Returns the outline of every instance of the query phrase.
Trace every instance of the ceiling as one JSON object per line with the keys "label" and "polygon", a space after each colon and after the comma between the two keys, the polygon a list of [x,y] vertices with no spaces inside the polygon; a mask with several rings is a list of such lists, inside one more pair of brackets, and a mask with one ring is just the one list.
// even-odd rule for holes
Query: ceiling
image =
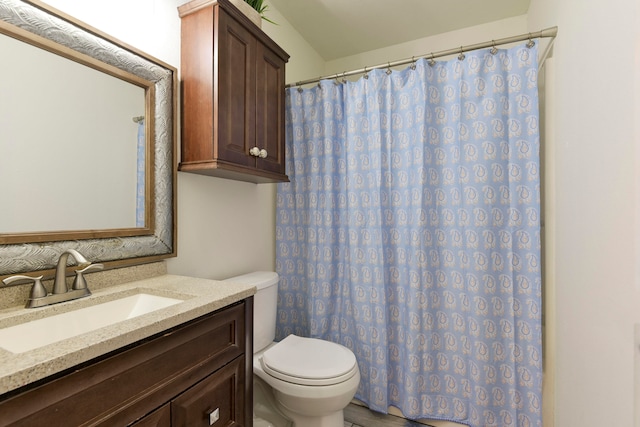
{"label": "ceiling", "polygon": [[268,0],[320,55],[327,61],[373,50],[442,33],[524,14],[528,11],[530,0]]}

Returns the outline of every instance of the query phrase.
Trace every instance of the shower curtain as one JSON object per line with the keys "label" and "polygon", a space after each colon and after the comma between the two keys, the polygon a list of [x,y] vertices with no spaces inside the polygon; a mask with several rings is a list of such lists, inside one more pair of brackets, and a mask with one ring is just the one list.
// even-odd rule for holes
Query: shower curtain
{"label": "shower curtain", "polygon": [[356,396],[375,411],[387,412],[389,405],[399,408],[406,417],[448,420],[476,427],[541,426],[541,340],[540,191],[537,77],[537,47],[518,46],[509,49],[476,51],[456,59],[432,63],[422,58],[402,71],[373,70],[355,82],[321,81],[317,87],[287,91],[287,171],[291,182],[277,185],[276,268],[281,277],[278,304],[277,339],[292,334],[321,338],[344,345],[355,353],[362,377]]}

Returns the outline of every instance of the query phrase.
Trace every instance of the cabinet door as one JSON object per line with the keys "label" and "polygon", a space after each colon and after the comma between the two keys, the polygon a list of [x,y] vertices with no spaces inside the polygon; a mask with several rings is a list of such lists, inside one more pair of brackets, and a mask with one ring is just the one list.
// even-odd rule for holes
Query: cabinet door
{"label": "cabinet door", "polygon": [[254,157],[249,154],[249,150],[255,145],[255,71],[256,39],[252,34],[223,10],[219,9],[219,20],[218,37],[216,41],[218,57],[217,76],[218,83],[217,104],[217,114],[214,118],[214,127],[217,131],[217,159],[239,165],[255,167]]}
{"label": "cabinet door", "polygon": [[235,359],[230,363],[195,385],[172,401],[171,407],[172,419],[172,426],[177,427],[219,426],[230,427],[246,426],[244,400],[245,361],[244,356]]}
{"label": "cabinet door", "polygon": [[267,150],[267,157],[263,159],[257,158],[257,167],[262,170],[285,174],[284,140],[285,82],[285,62],[271,50],[259,42],[257,46],[256,69],[256,144],[258,148]]}

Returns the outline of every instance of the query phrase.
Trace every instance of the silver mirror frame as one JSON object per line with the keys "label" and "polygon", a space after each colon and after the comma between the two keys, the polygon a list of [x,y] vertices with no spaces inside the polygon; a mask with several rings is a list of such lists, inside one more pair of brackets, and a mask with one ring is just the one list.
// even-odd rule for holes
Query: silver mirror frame
{"label": "silver mirror frame", "polygon": [[153,213],[154,229],[152,235],[127,237],[118,237],[0,245],[0,276],[28,272],[53,269],[60,253],[69,248],[76,249],[92,262],[114,262],[114,264],[133,265],[175,256],[175,215],[176,207],[175,194],[176,162],[173,155],[176,143],[175,124],[177,73],[175,69],[114,40],[94,29],[82,27],[80,23],[54,11],[37,1],[0,0],[0,21],[7,23],[145,79],[154,83],[155,90],[154,109],[154,179]]}

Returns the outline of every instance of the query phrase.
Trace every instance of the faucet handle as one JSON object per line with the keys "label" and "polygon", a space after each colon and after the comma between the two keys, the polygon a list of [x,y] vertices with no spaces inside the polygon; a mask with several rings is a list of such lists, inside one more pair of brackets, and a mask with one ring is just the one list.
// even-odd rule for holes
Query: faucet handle
{"label": "faucet handle", "polygon": [[87,289],[86,278],[85,280],[84,273],[86,273],[103,270],[104,266],[103,264],[91,264],[86,267],[75,271],[76,275],[72,287],[73,290],[83,289]]}
{"label": "faucet handle", "polygon": [[23,283],[34,282],[30,294],[30,299],[33,300],[39,298],[45,297],[48,293],[46,289],[43,285],[41,280],[43,276],[34,277],[22,275],[16,275],[4,279],[2,281],[5,285],[16,284],[15,282],[25,282]]}

